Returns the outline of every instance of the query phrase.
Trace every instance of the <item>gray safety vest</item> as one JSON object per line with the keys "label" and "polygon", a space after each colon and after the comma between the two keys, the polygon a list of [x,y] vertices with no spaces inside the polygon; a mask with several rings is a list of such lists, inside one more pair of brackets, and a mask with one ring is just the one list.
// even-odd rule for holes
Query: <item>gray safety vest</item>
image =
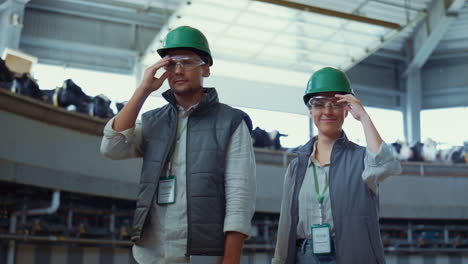
{"label": "gray safety vest", "polygon": [[[189,116],[187,126],[186,166],[187,220],[188,226],[187,255],[223,255],[224,249],[224,237],[223,228],[225,213],[225,187],[224,189],[227,150],[232,135],[244,118],[250,120],[246,114],[239,110],[218,102],[218,97],[215,88],[204,88],[205,94],[198,106]],[[166,168],[170,149],[176,135],[178,119],[178,113],[175,98],[172,92],[168,90],[162,94],[169,103],[161,108],[147,112],[142,116],[143,152],[143,162],[137,204],[134,218],[132,240],[137,242],[141,236],[154,201],[159,178]]]}
{"label": "gray safety vest", "polygon": [[[329,173],[329,189],[335,234],[334,240],[337,260],[337,264],[366,264],[385,263],[383,247],[381,241],[378,217],[379,205],[379,198],[368,187],[362,179],[366,149],[348,140],[344,132],[341,137],[336,141],[332,149]],[[298,157],[291,162],[292,175],[294,181],[292,195],[292,201],[290,214],[291,218],[290,234],[288,239],[287,264],[294,264],[295,260],[298,217],[298,198],[316,136],[298,150]]]}

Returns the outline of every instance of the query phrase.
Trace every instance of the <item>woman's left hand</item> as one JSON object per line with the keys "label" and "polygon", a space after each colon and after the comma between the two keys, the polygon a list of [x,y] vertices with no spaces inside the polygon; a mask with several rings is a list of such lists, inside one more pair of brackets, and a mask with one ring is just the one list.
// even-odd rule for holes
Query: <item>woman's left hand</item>
{"label": "woman's left hand", "polygon": [[367,116],[367,113],[364,108],[359,99],[354,96],[350,94],[340,95],[342,94],[335,94],[335,97],[337,97],[340,99],[336,102],[343,103],[347,103],[347,105],[345,108],[345,110],[349,111],[356,120],[360,121],[363,117]]}

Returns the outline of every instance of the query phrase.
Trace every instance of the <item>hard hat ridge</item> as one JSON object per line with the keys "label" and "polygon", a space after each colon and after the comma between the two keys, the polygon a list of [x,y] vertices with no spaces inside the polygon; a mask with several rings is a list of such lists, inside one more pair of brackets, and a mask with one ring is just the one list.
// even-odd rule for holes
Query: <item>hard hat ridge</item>
{"label": "hard hat ridge", "polygon": [[169,32],[165,38],[163,47],[157,50],[158,54],[163,58],[169,50],[176,49],[188,49],[193,51],[198,54],[208,58],[209,60],[207,63],[211,66],[213,62],[207,39],[201,31],[195,28],[188,26],[180,26]]}
{"label": "hard hat ridge", "polygon": [[315,94],[325,92],[334,92],[346,94],[354,94],[353,90],[350,87],[350,83],[345,73],[337,69],[330,67],[325,67],[315,72],[310,78],[307,85],[303,99],[306,106],[310,99]]}

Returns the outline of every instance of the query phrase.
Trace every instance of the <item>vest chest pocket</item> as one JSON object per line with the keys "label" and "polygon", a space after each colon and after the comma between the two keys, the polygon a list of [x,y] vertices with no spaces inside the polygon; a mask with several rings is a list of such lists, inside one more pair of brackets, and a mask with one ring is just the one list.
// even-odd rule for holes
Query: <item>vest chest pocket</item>
{"label": "vest chest pocket", "polygon": [[170,140],[169,137],[156,137],[149,139],[145,138],[144,141],[143,147],[144,151],[144,155],[143,156],[145,161],[148,160],[162,162],[164,157],[165,151],[165,150],[170,148],[168,141]]}

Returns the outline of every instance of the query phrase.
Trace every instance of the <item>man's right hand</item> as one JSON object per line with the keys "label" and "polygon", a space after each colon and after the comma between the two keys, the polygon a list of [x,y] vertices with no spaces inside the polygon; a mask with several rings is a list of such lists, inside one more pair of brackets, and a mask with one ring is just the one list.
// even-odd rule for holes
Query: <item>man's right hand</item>
{"label": "man's right hand", "polygon": [[142,82],[139,88],[141,89],[148,95],[157,90],[160,88],[169,75],[167,71],[165,72],[158,78],[155,76],[158,70],[168,65],[170,61],[170,57],[169,56],[165,56],[165,57],[158,61],[156,63],[149,67],[145,70]]}
{"label": "man's right hand", "polygon": [[143,80],[139,87],[137,88],[132,96],[128,102],[123,108],[116,116],[112,125],[113,129],[120,132],[135,126],[136,119],[147,97],[153,92],[159,89],[170,74],[168,72],[164,72],[159,78],[155,77],[156,72],[160,69],[166,66],[170,61],[170,57],[166,56],[145,70]]}

